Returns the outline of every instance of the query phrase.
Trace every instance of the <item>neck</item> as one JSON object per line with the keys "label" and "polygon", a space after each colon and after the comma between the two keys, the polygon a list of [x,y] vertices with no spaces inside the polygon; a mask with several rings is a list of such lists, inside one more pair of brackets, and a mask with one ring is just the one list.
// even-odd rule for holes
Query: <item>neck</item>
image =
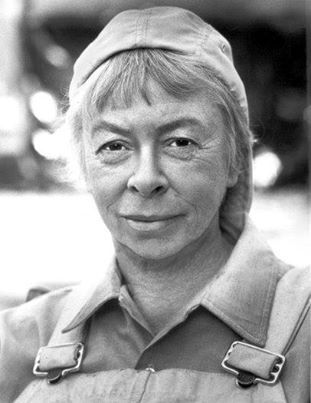
{"label": "neck", "polygon": [[[229,257],[232,247],[224,240],[219,229],[205,234],[193,244],[189,245],[176,255],[156,260],[145,259],[122,245],[115,243],[116,254],[120,270],[128,286],[129,292],[151,326],[156,330],[163,325],[195,296],[198,292],[202,290],[209,280],[214,277]],[[167,311],[169,306],[172,312]]]}

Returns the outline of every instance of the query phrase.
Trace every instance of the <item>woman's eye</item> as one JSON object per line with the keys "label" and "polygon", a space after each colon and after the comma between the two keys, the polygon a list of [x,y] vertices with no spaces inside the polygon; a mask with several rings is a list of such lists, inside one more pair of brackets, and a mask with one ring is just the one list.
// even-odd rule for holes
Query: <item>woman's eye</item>
{"label": "woman's eye", "polygon": [[170,146],[173,147],[185,147],[196,144],[191,140],[186,138],[177,138],[170,142]]}
{"label": "woman's eye", "polygon": [[201,148],[198,143],[197,143],[191,139],[185,137],[181,137],[179,138],[174,138],[167,141],[165,149],[165,153],[175,158],[184,160],[188,160],[193,158],[199,150]]}
{"label": "woman's eye", "polygon": [[114,141],[106,144],[100,147],[99,151],[120,151],[127,150],[127,147],[122,143],[118,141]]}
{"label": "woman's eye", "polygon": [[110,164],[114,164],[119,163],[126,159],[129,155],[129,153],[131,149],[129,145],[121,141],[111,141],[106,143],[99,147],[99,148],[96,152],[96,154],[100,160],[104,163]]}

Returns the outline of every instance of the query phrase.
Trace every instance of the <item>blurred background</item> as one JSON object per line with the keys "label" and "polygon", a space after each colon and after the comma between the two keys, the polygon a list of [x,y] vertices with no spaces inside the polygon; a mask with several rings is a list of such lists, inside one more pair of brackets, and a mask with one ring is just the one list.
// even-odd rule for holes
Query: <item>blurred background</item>
{"label": "blurred background", "polygon": [[251,217],[263,232],[277,255],[288,263],[304,266],[310,263],[310,214],[308,169],[311,116],[310,98],[307,94],[307,78],[311,70],[306,70],[307,44],[310,34],[306,30],[308,15],[304,0],[241,0],[233,2],[229,0],[149,0],[0,0],[0,185],[0,259],[1,275],[0,296],[7,296],[11,300],[21,298],[35,284],[69,283],[79,281],[93,272],[100,272],[103,264],[111,254],[111,242],[89,195],[62,181],[59,171],[64,165],[65,143],[60,133],[53,133],[53,124],[66,108],[66,96],[74,62],[79,54],[113,16],[124,9],[148,7],[158,5],[174,5],[191,9],[211,24],[227,37],[232,45],[236,66],[246,86],[249,101],[251,124],[258,140],[254,149],[254,171],[255,193]]}

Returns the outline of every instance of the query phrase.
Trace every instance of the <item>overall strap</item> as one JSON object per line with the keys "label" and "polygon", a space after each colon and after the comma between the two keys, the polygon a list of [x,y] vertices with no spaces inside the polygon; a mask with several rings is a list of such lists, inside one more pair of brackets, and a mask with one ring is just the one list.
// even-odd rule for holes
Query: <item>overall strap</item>
{"label": "overall strap", "polygon": [[85,343],[88,331],[88,323],[84,323],[67,332],[63,332],[63,330],[72,318],[73,310],[76,305],[76,299],[79,298],[80,292],[74,292],[73,295],[68,295],[68,300],[62,312],[47,346],[41,347],[37,354],[33,370],[34,375],[47,378],[48,383],[56,383],[69,373],[77,372],[80,369],[84,355],[85,349]]}
{"label": "overall strap", "polygon": [[296,336],[310,308],[310,273],[309,269],[291,269],[280,280],[277,286],[273,305],[271,313],[265,348],[261,348],[244,342],[234,342],[229,349],[222,363],[223,368],[237,376],[237,384],[242,387],[249,387],[259,382],[272,385],[276,383],[278,379],[285,362],[285,356]]}
{"label": "overall strap", "polygon": [[[85,308],[88,304],[89,299],[106,281],[111,282],[111,276],[114,272],[116,263],[113,256],[104,271],[104,275],[102,279],[97,278],[86,281],[75,287],[68,296],[54,331],[47,346],[41,347],[36,358],[33,373],[37,376],[47,377],[48,383],[55,383],[70,373],[79,371],[81,366],[85,351],[85,343],[89,328],[89,324],[90,320],[84,320],[80,323],[79,318],[89,317],[91,313],[85,315]],[[108,291],[107,295],[115,296],[114,285],[113,283]],[[76,325],[72,319],[78,320]]]}

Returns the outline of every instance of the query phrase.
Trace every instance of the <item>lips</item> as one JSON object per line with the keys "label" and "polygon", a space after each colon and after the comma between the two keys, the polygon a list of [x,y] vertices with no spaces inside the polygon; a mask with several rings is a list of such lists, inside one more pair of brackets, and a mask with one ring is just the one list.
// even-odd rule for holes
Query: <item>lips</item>
{"label": "lips", "polygon": [[164,214],[158,215],[141,215],[132,214],[128,215],[124,215],[123,217],[130,220],[137,221],[146,222],[163,221],[171,219],[176,217],[176,215],[162,215]]}
{"label": "lips", "polygon": [[163,230],[169,226],[181,216],[179,215],[138,215],[128,215],[124,216],[129,226],[133,229],[137,231],[141,231],[146,232]]}

